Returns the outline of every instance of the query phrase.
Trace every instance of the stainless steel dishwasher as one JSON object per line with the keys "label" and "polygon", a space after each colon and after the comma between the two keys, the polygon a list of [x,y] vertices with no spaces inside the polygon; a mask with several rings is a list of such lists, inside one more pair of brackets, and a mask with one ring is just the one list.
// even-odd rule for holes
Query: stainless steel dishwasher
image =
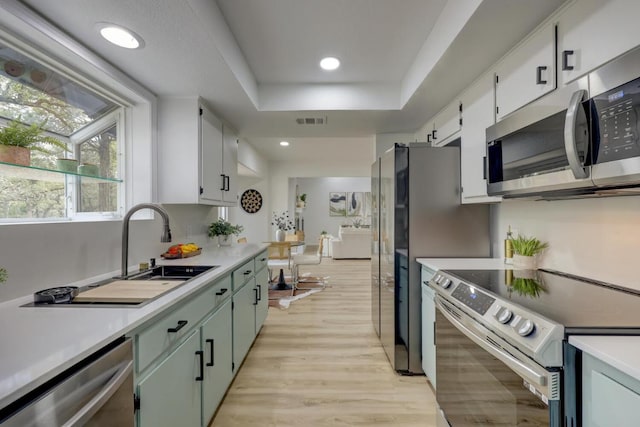
{"label": "stainless steel dishwasher", "polygon": [[86,359],[3,410],[10,409],[11,413],[0,416],[0,425],[10,427],[16,426],[24,427],[92,426],[108,427],[113,426],[123,427],[134,426],[133,366],[132,355],[132,343],[130,339],[121,338]]}

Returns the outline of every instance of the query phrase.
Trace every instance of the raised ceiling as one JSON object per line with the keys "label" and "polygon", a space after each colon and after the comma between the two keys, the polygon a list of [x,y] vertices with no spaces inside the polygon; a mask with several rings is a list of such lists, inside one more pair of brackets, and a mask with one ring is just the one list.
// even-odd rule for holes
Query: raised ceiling
{"label": "raised ceiling", "polygon": [[[203,97],[219,115],[235,127],[240,135],[269,157],[274,157],[279,139],[317,141],[322,139],[364,137],[380,133],[413,132],[562,4],[565,0],[233,0],[111,0],[23,0],[26,4],[159,96],[170,95],[198,95]],[[112,22],[129,28],[144,37],[145,49],[131,51],[110,45],[98,36],[95,24],[103,21]],[[321,71],[316,65],[324,55],[337,56],[342,62],[341,68],[331,73]],[[324,117],[327,123],[322,125],[298,125],[296,118]]]}

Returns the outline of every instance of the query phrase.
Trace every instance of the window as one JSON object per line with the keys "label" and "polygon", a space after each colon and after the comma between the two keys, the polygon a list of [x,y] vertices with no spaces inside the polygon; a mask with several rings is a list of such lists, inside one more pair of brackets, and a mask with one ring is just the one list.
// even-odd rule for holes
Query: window
{"label": "window", "polygon": [[[67,150],[52,147],[44,142],[38,143],[36,149],[31,149],[31,158],[29,166],[18,166],[6,163],[0,164],[0,222],[32,220],[73,219],[117,216],[121,206],[124,141],[124,107],[106,97],[34,60],[0,41],[0,128],[16,121],[26,126],[35,125],[41,128],[45,136],[54,138],[66,144]],[[59,158],[76,159],[78,167],[61,172],[58,163]]]}

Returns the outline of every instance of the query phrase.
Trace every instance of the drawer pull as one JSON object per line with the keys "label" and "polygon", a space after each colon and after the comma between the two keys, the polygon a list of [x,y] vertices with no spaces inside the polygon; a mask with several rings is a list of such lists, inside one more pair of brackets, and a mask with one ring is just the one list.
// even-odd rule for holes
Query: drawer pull
{"label": "drawer pull", "polygon": [[195,379],[197,381],[203,381],[204,362],[203,358],[204,356],[204,352],[200,350],[199,350],[194,353],[199,357],[199,366],[200,372],[199,376],[196,376]]}
{"label": "drawer pull", "polygon": [[167,329],[167,332],[170,333],[176,333],[186,325],[187,325],[188,321],[186,320],[179,320],[176,327]]}
{"label": "drawer pull", "polygon": [[247,275],[248,275],[252,273],[252,270],[247,270],[242,274]]}
{"label": "drawer pull", "polygon": [[220,291],[216,292],[216,295],[220,296],[221,295],[222,295],[228,291],[228,289],[226,288],[222,288]]}
{"label": "drawer pull", "polygon": [[208,366],[214,366],[214,339],[206,339],[206,343],[209,343],[210,345],[210,361],[205,365]]}

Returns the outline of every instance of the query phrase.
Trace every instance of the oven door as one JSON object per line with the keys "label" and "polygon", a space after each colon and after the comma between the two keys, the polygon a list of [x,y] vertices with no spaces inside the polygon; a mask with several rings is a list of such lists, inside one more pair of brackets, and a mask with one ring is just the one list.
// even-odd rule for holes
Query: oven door
{"label": "oven door", "polygon": [[461,310],[438,295],[436,299],[436,375],[438,379],[437,401],[451,427],[478,426],[560,426],[561,416],[559,396],[560,373],[547,371],[524,356],[515,357],[516,351],[508,352],[502,347],[509,345],[466,315]]}

